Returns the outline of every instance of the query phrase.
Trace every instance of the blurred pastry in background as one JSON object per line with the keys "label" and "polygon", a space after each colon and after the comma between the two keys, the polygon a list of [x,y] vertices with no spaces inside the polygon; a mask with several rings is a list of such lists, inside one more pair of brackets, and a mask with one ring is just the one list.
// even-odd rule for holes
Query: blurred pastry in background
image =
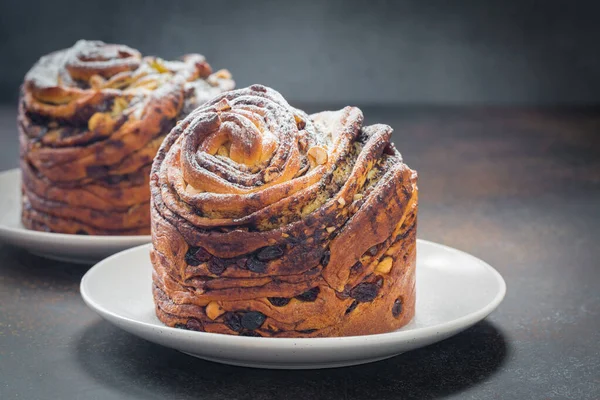
{"label": "blurred pastry in background", "polygon": [[73,47],[43,56],[27,74],[21,89],[18,113],[20,145],[20,165],[22,173],[22,222],[28,229],[74,234],[105,235],[141,235],[150,233],[149,198],[149,175],[152,161],[163,139],[180,119],[207,100],[235,86],[228,70],[213,71],[202,55],[189,53],[177,61],[168,61],[155,57],[143,57],[138,50],[122,45],[80,40]]}

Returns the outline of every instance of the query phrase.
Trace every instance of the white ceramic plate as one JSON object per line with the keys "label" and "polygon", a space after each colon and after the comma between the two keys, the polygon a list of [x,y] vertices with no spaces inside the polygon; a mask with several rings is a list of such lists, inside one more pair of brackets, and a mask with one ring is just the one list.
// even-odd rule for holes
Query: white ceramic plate
{"label": "white ceramic plate", "polygon": [[20,221],[21,213],[21,175],[18,168],[0,173],[0,240],[15,246],[23,248],[34,254],[53,259],[64,261],[92,264],[122,250],[150,242],[150,235],[136,236],[100,236],[63,234],[33,231],[25,228]]}
{"label": "white ceramic plate", "polygon": [[92,267],[81,280],[81,291],[84,301],[104,318],[126,331],[150,341],[211,361],[250,367],[291,369],[326,368],[360,364],[385,359],[442,340],[467,328],[484,318],[497,307],[504,297],[506,289],[505,283],[499,273],[486,263],[464,252],[435,243],[419,240],[417,252],[417,296],[416,315],[412,322],[398,331],[383,334],[334,338],[262,338],[198,332],[166,327],[155,316],[151,288],[151,264],[149,258],[149,245],[140,246],[114,255]]}

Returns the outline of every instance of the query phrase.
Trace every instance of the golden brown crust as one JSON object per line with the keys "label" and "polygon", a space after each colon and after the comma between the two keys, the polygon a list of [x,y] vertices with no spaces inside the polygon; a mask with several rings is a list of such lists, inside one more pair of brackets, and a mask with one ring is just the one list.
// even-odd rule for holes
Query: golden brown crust
{"label": "golden brown crust", "polygon": [[360,109],[350,107],[334,112],[323,112],[310,116],[292,107],[274,90],[256,85],[223,94],[194,111],[174,128],[164,141],[154,161],[151,174],[153,291],[158,317],[167,325],[211,332],[258,336],[295,337],[339,336],[387,332],[402,326],[413,318],[415,302],[416,218],[418,205],[417,174],[405,165],[391,141],[391,127],[383,125],[364,126]]}
{"label": "golden brown crust", "polygon": [[214,73],[200,54],[185,55],[181,61],[165,61],[155,57],[143,57],[138,51],[125,46],[92,41],[79,41],[71,48],[55,52],[41,58],[26,75],[19,104],[18,120],[23,181],[23,224],[30,229],[67,233],[120,235],[149,233],[149,173],[152,160],[165,136],[180,118],[212,96],[233,88],[234,83],[225,69]]}

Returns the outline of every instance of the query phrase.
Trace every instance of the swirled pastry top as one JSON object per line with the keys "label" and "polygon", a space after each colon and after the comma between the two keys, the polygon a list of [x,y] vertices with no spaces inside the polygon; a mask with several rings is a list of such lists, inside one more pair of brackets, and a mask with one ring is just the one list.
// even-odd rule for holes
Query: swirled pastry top
{"label": "swirled pastry top", "polygon": [[[309,115],[290,106],[278,92],[260,85],[224,93],[197,109],[175,127],[162,144],[153,165],[151,184],[154,212],[176,229],[190,248],[200,247],[214,257],[241,260],[259,249],[271,246],[288,247],[293,242],[293,248],[259,270],[233,264],[219,276],[233,278],[257,278],[263,273],[270,276],[302,274],[319,263],[327,244],[330,252],[328,267],[323,270],[323,277],[334,289],[343,291],[350,274],[349,268],[371,247],[389,238],[416,201],[416,173],[404,164],[399,153],[390,141],[392,130],[388,125],[363,126],[363,113],[355,107]],[[157,244],[164,233],[158,223],[153,233]],[[186,269],[183,257],[180,265],[173,265],[174,270]],[[213,276],[207,271],[195,271],[198,275]],[[186,252],[185,246],[175,252]]]}
{"label": "swirled pastry top", "polygon": [[150,230],[150,208],[149,173],[153,159],[162,141],[178,120],[207,100],[222,92],[233,88],[234,83],[226,69],[214,73],[202,55],[188,54],[178,61],[167,61],[154,57],[143,57],[138,51],[126,46],[93,41],[79,41],[71,48],[55,52],[41,58],[27,74],[21,89],[18,116],[21,170],[23,174],[22,220],[27,228],[66,233],[105,234],[147,234]]}
{"label": "swirled pastry top", "polygon": [[123,45],[113,44],[106,44],[100,41],[90,41],[80,40],[73,47],[52,53],[41,58],[26,75],[23,87],[23,98],[26,110],[50,118],[84,120],[92,115],[95,110],[106,108],[107,103],[118,96],[126,100],[116,107],[141,108],[144,99],[151,95],[158,96],[172,94],[174,87],[183,86],[188,98],[196,100],[194,106],[203,102],[222,92],[234,88],[229,71],[223,70],[213,74],[210,66],[202,55],[190,54],[183,56],[182,61],[166,61],[156,57],[144,57],[136,50]]}
{"label": "swirled pastry top", "polygon": [[[154,57],[142,57],[138,51],[122,45],[107,44],[97,41],[79,41],[71,48],[55,52],[41,58],[26,75],[20,100],[19,123],[21,130],[21,153],[24,158],[47,178],[55,182],[67,182],[110,175],[123,175],[135,171],[144,164],[149,164],[163,138],[177,120],[210,98],[235,86],[230,74],[225,69],[214,73],[202,55],[194,54],[185,55],[181,61],[167,61]],[[147,157],[128,157],[134,154],[140,154],[145,147]]]}

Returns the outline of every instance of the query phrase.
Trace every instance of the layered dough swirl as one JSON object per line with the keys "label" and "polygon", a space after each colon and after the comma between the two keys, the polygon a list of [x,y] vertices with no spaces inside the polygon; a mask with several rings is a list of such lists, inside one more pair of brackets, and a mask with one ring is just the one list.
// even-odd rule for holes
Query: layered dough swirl
{"label": "layered dough swirl", "polygon": [[196,54],[185,55],[180,61],[166,61],[156,57],[143,57],[138,51],[123,45],[106,44],[98,41],[79,41],[71,48],[55,52],[41,58],[26,75],[19,103],[18,122],[20,142],[20,162],[23,179],[22,190],[22,222],[29,229],[76,234],[125,235],[150,233],[149,178],[152,161],[162,141],[178,120],[202,103],[234,86],[229,71],[223,70],[213,73],[203,56]]}
{"label": "layered dough swirl", "polygon": [[151,172],[153,292],[157,317],[167,325],[187,329],[248,336],[307,337],[359,335],[392,331],[409,322],[414,315],[415,297],[417,174],[406,165],[390,140],[392,129],[386,125],[363,126],[363,113],[356,107],[308,115],[290,106],[278,92],[260,85],[221,94],[194,111],[174,128],[164,141],[155,159]]}

